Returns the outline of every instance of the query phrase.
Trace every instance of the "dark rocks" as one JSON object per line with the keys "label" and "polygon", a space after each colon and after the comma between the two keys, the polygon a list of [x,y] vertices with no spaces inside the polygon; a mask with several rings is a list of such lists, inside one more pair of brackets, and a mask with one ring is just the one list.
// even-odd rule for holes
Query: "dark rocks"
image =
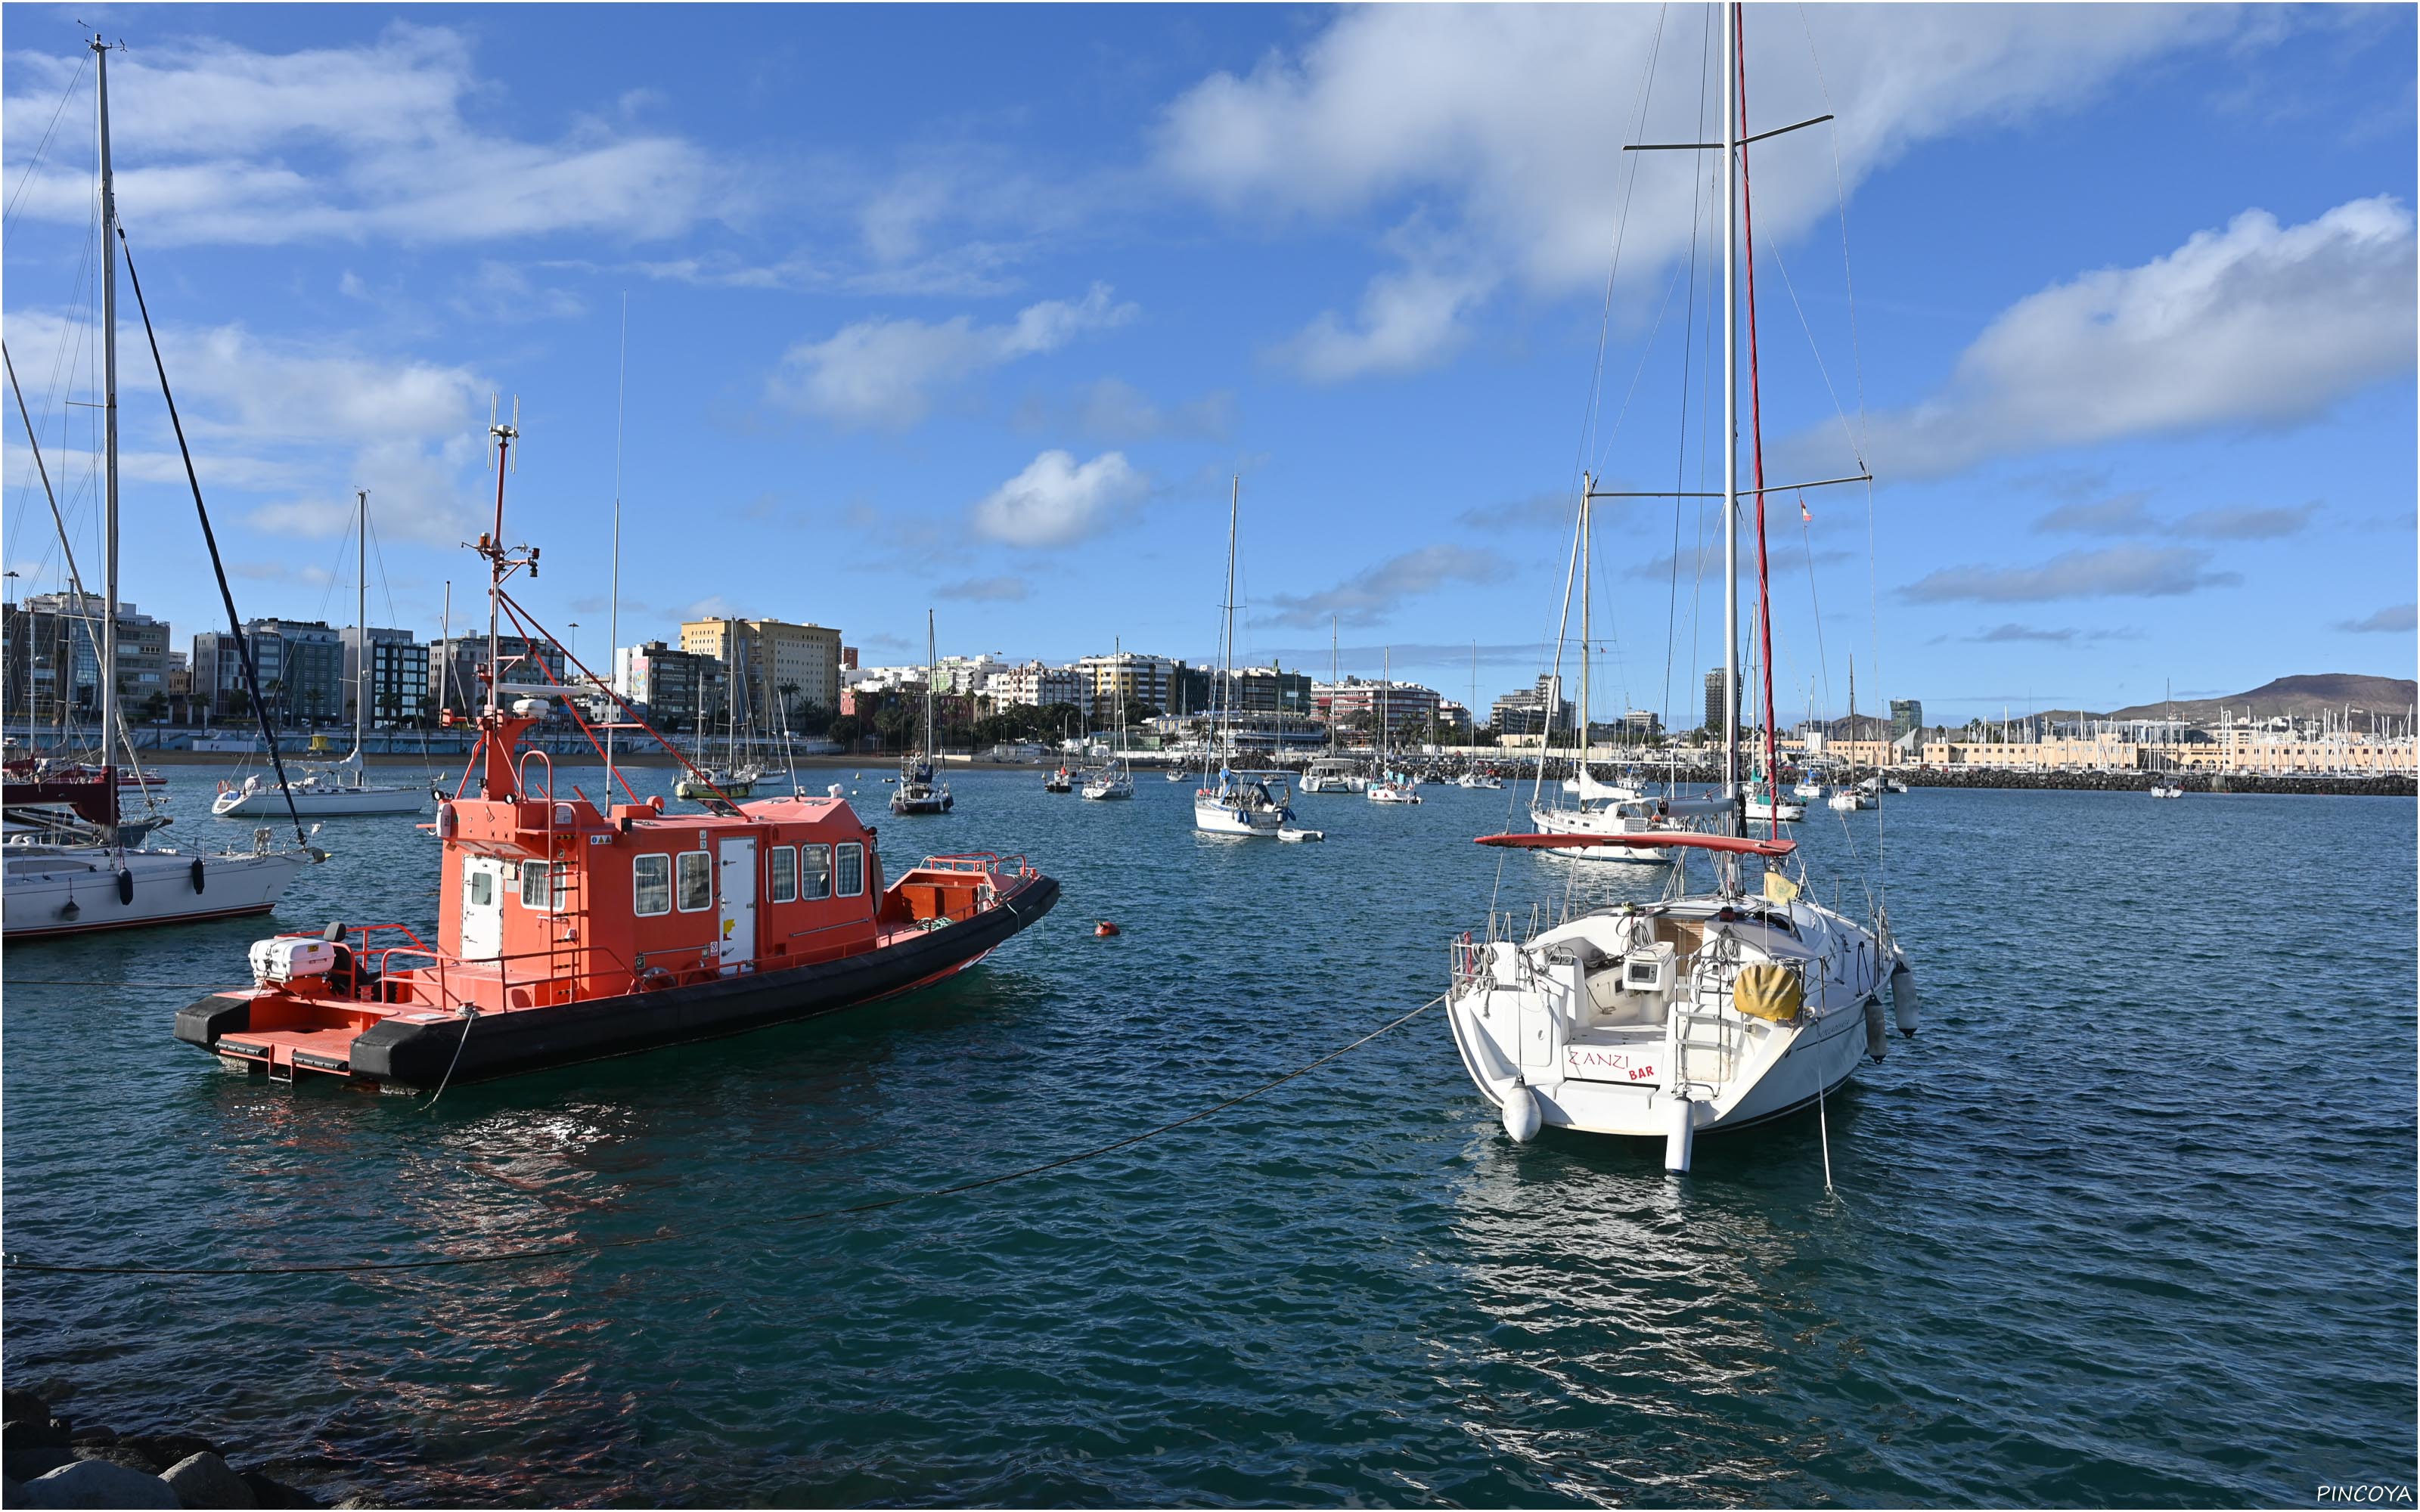
{"label": "dark rocks", "polygon": [[116,1441],[119,1446],[132,1449],[149,1458],[154,1473],[162,1473],[174,1464],[196,1455],[218,1455],[217,1445],[205,1439],[191,1434],[163,1434],[159,1435],[126,1435]]}
{"label": "dark rocks", "polygon": [[354,1492],[335,1503],[334,1506],[341,1512],[349,1512],[353,1509],[384,1509],[390,1505],[370,1492]]}
{"label": "dark rocks", "polygon": [[18,1505],[41,1508],[181,1508],[177,1493],[160,1477],[102,1460],[87,1459],[54,1471],[25,1484],[16,1499]]}
{"label": "dark rocks", "polygon": [[13,1450],[69,1447],[72,1433],[67,1421],[46,1416],[12,1420],[0,1427],[0,1450]]}
{"label": "dark rocks", "polygon": [[156,1474],[165,1466],[152,1455],[127,1440],[114,1440],[109,1442],[81,1445],[72,1451],[77,1459],[111,1463],[147,1474]]}
{"label": "dark rocks", "polygon": [[50,1472],[77,1462],[80,1457],[69,1448],[41,1448],[8,1451],[0,1456],[0,1468],[9,1478],[19,1481],[30,1481]]}
{"label": "dark rocks", "polygon": [[160,1478],[174,1490],[182,1506],[189,1509],[253,1509],[259,1504],[250,1485],[217,1455],[208,1451],[192,1454],[162,1473]]}
{"label": "dark rocks", "polygon": [[227,1464],[213,1443],[192,1434],[118,1434],[99,1426],[71,1430],[68,1421],[52,1417],[47,1402],[33,1393],[10,1389],[5,1395],[6,1446],[0,1453],[6,1486],[0,1486],[0,1507],[315,1508],[322,1504],[307,1493],[255,1471],[239,1472]]}

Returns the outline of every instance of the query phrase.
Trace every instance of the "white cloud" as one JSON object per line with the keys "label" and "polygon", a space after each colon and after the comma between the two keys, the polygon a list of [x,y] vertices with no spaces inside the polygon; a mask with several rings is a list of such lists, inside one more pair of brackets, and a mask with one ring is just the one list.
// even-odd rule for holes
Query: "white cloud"
{"label": "white cloud", "polygon": [[[1298,51],[1273,51],[1245,75],[1217,72],[1171,102],[1158,126],[1156,161],[1164,177],[1231,211],[1277,222],[1411,211],[1439,215],[1444,237],[1466,250],[1466,284],[1419,278],[1422,263],[1374,279],[1357,327],[1328,317],[1300,337],[1306,372],[1343,375],[1406,370],[1450,352],[1457,325],[1499,273],[1553,295],[1599,283],[1628,196],[1624,266],[1650,273],[1687,246],[1701,154],[1619,152],[1628,141],[1701,141],[1701,24],[1693,14],[1641,6],[1435,6],[1345,9]],[[1751,126],[1764,128],[1837,112],[1838,123],[1756,147],[1759,237],[1789,240],[1834,209],[1834,147],[1848,190],[1915,145],[1982,120],[2006,120],[2083,100],[2130,67],[2164,51],[2219,39],[2247,24],[2239,14],[2209,7],[1836,6],[1748,14]],[[1642,126],[1638,89],[1652,58],[1653,80]]]}
{"label": "white cloud", "polygon": [[[497,87],[475,74],[467,42],[454,31],[395,23],[369,45],[264,53],[209,39],[150,47],[112,61],[112,109],[119,201],[144,242],[270,244],[334,239],[427,244],[573,231],[650,239],[683,231],[728,198],[732,170],[678,136],[621,131],[589,117],[555,142],[535,142],[473,126],[462,108],[474,96],[491,115]],[[80,59],[19,53],[8,59],[13,92],[0,102],[12,183]],[[88,215],[86,171],[60,163],[35,177],[17,209],[52,221],[79,223]]]}
{"label": "white cloud", "polygon": [[1005,602],[1025,600],[1032,591],[1026,579],[1016,576],[995,576],[984,578],[962,579],[939,585],[934,591],[940,597],[983,602]]}
{"label": "white cloud", "polygon": [[1010,323],[984,326],[964,316],[936,324],[911,318],[875,318],[849,325],[823,341],[794,345],[767,386],[775,402],[844,426],[906,428],[923,418],[931,408],[931,392],[1019,359],[1057,350],[1080,335],[1124,324],[1139,312],[1133,303],[1114,303],[1110,286],[1095,283],[1081,301],[1046,301],[1025,307]]}
{"label": "white cloud", "polygon": [[1357,319],[1347,322],[1329,310],[1275,350],[1277,358],[1311,382],[1335,382],[1373,375],[1399,375],[1431,368],[1447,360],[1467,336],[1462,316],[1490,292],[1496,280],[1484,273],[1452,272],[1419,264],[1372,278],[1361,299]]}
{"label": "white cloud", "polygon": [[2301,225],[2285,227],[2264,210],[2246,210],[2222,230],[2197,232],[2175,252],[2140,267],[2095,271],[2029,297],[2000,315],[1962,354],[1944,392],[1913,409],[1874,419],[1868,452],[1878,472],[1900,477],[1947,473],[1990,456],[2232,424],[2281,425],[2310,419],[2366,384],[2412,370],[2415,316],[2413,222],[2406,208],[2383,197],[2351,201]]}
{"label": "white cloud", "polygon": [[1112,443],[1156,439],[1219,440],[1229,436],[1234,421],[1234,395],[1227,390],[1214,391],[1196,400],[1163,406],[1121,378],[1106,378],[1084,386],[1066,400],[1055,401],[1037,393],[1027,396],[1015,420],[1019,428],[1034,431],[1066,428]]}
{"label": "white cloud", "polygon": [[2342,632],[2409,634],[2420,625],[2420,606],[2408,603],[2382,609],[2360,619],[2337,622],[2334,627]]}
{"label": "white cloud", "polygon": [[1907,601],[1931,603],[1965,601],[1999,603],[2041,602],[2074,598],[2176,596],[2208,587],[2241,583],[2241,574],[2207,570],[2211,553],[2198,548],[2128,545],[2068,552],[2032,567],[2002,567],[1976,564],[1940,568],[1899,591]]}
{"label": "white cloud", "polygon": [[982,535],[1015,546],[1032,548],[1067,545],[1099,532],[1150,493],[1150,478],[1131,466],[1122,453],[1109,451],[1079,466],[1068,451],[1046,451],[1023,471],[973,506],[971,517],[974,529]]}
{"label": "white cloud", "polygon": [[1392,614],[1404,599],[1433,593],[1457,582],[1484,582],[1499,579],[1510,570],[1504,558],[1488,548],[1436,545],[1396,555],[1326,590],[1304,595],[1273,594],[1275,625],[1304,628],[1330,624],[1331,617],[1341,625],[1362,625],[1376,623]]}

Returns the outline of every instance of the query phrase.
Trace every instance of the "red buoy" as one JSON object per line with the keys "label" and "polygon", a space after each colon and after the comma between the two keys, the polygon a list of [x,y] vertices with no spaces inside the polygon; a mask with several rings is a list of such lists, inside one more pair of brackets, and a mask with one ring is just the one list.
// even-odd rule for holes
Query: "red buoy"
{"label": "red buoy", "polygon": [[1097,923],[1095,931],[1096,937],[1110,937],[1117,936],[1120,933],[1119,928],[1113,922],[1104,919]]}

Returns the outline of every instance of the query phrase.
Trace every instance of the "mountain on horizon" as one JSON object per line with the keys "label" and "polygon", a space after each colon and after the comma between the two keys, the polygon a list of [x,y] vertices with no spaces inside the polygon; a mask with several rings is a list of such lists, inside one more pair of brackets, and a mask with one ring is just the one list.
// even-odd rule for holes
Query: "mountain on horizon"
{"label": "mountain on horizon", "polygon": [[2174,717],[2195,722],[2214,721],[2223,706],[2230,717],[2312,717],[2323,710],[2342,710],[2347,704],[2366,713],[2408,717],[2414,702],[2420,702],[2420,681],[2342,672],[2280,677],[2249,691],[2224,698],[2155,702],[2116,710],[2101,717],[2118,719],[2157,719],[2173,713]]}

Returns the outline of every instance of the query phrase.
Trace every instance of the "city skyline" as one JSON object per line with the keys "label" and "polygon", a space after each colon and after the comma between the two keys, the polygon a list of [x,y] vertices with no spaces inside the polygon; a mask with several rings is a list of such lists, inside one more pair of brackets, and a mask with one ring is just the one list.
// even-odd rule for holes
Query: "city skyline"
{"label": "city skyline", "polygon": [[[909,50],[911,18],[853,10],[752,13],[764,37],[738,70],[661,11],[603,12],[583,37],[496,10],[424,25],[391,8],[184,11],[108,11],[121,205],[245,617],[311,619],[349,585],[351,488],[373,490],[372,620],[434,639],[444,581],[472,613],[488,396],[520,397],[525,441],[507,531],[547,550],[530,608],[603,646],[623,294],[629,296],[622,646],[707,612],[836,624],[870,662],[911,662],[932,603],[946,648],[1068,662],[1123,641],[1214,660],[1229,476],[1243,473],[1239,659],[1326,674],[1330,615],[1347,673],[1395,671],[1466,702],[1476,641],[1481,707],[1548,670],[1576,479],[1571,464],[1603,323],[1607,385],[1664,380],[1657,313],[1689,249],[1648,177],[1608,305],[1605,267],[1634,137],[1679,134],[1694,10],[982,12]],[[1755,115],[1840,118],[1758,159],[1763,273],[1770,451],[1808,454],[1840,395],[1877,471],[1869,575],[1865,500],[1842,489],[1776,501],[1776,713],[1843,714],[1853,653],[1864,712],[1913,696],[1938,718],[2236,692],[2286,673],[2411,670],[2412,169],[2408,10],[2056,9],[1809,13],[1746,10]],[[9,339],[95,587],[87,412],[74,322],[90,151],[90,63],[66,9],[22,7],[7,55]],[[1689,512],[1630,502],[1599,520],[1596,702],[1687,727],[1718,649]],[[122,593],[191,635],[222,628],[138,326],[120,340],[128,528]],[[65,586],[21,434],[12,424],[7,563],[23,594]],[[1624,479],[1673,466],[1669,405],[1646,396],[1600,460]],[[1376,104],[1365,91],[1387,59],[1456,63]],[[1832,190],[1837,150],[1858,305],[1851,332]],[[1046,60],[1070,84],[1043,95],[1019,82]]]}

